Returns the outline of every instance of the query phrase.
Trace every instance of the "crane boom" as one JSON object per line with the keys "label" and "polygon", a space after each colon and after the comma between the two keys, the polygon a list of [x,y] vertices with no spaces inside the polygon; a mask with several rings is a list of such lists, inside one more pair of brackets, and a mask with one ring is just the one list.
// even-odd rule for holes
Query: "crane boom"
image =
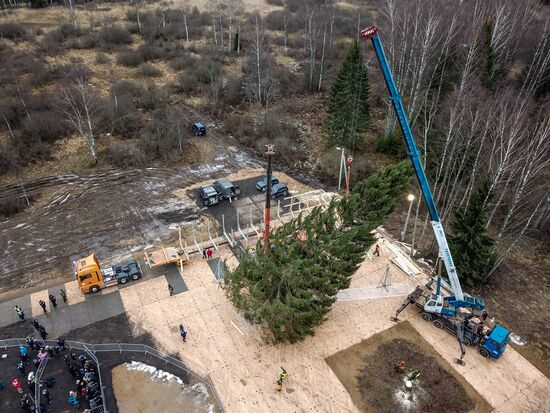
{"label": "crane boom", "polygon": [[434,198],[425,173],[407,117],[406,112],[403,105],[401,96],[394,81],[390,67],[385,55],[379,34],[377,26],[371,26],[361,31],[361,37],[364,39],[371,39],[384,79],[390,94],[391,101],[398,119],[403,134],[405,138],[407,149],[413,165],[416,176],[418,181],[431,218],[431,224],[439,247],[439,251],[441,258],[444,263],[454,295],[453,300],[459,308],[463,303],[470,307],[464,300],[464,296],[452,257]]}

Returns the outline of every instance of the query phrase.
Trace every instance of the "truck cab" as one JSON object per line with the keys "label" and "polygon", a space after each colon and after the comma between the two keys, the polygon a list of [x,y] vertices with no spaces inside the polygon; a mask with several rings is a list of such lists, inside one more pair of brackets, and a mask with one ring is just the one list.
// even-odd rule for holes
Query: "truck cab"
{"label": "truck cab", "polygon": [[74,275],[82,292],[86,293],[99,291],[103,285],[103,276],[100,269],[100,265],[96,254],[94,253],[89,256],[73,262]]}
{"label": "truck cab", "polygon": [[133,260],[113,265],[112,267],[102,270],[96,254],[94,253],[89,256],[73,262],[74,275],[80,289],[84,293],[94,293],[98,292],[103,288],[118,284],[124,284],[131,280],[136,280],[141,278],[142,272],[139,263]]}
{"label": "truck cab", "polygon": [[497,359],[501,356],[504,351],[510,340],[510,333],[507,329],[500,325],[496,325],[483,339],[479,351],[482,356],[486,358],[491,357]]}
{"label": "truck cab", "polygon": [[226,178],[223,178],[218,180],[213,183],[213,187],[216,189],[219,194],[221,199],[226,199],[231,200],[237,197],[240,193],[240,189],[239,185],[234,184]]}

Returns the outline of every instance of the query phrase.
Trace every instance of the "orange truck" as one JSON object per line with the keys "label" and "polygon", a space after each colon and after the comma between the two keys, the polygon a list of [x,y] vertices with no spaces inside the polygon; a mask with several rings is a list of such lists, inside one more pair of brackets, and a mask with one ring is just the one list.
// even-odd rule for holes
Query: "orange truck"
{"label": "orange truck", "polygon": [[131,280],[134,281],[142,278],[142,271],[139,263],[135,260],[131,260],[121,263],[116,264],[106,269],[102,269],[98,260],[97,255],[94,253],[89,256],[73,262],[73,268],[74,274],[80,289],[84,293],[96,293],[104,288],[119,284],[125,284]]}

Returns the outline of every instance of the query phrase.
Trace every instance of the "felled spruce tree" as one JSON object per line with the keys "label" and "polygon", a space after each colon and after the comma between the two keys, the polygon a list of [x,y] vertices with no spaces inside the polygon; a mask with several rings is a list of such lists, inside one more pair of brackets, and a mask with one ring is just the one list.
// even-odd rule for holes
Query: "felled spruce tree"
{"label": "felled spruce tree", "polygon": [[374,242],[373,231],[393,209],[410,182],[411,172],[406,163],[391,166],[360,183],[353,189],[347,201],[332,201],[327,209],[316,208],[307,216],[302,215],[274,231],[271,237],[271,249],[267,255],[258,243],[254,254],[243,256],[239,265],[233,272],[229,271],[225,277],[224,288],[228,297],[249,321],[261,325],[264,329],[266,341],[273,343],[284,342],[294,343],[314,334],[314,328],[322,323],[335,300],[335,296],[339,290],[349,287],[351,277],[363,260],[368,249]]}

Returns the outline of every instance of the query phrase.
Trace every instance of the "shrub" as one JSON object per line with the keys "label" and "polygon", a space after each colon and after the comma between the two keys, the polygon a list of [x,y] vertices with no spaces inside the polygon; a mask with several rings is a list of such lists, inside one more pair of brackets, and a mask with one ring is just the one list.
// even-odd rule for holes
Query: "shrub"
{"label": "shrub", "polygon": [[18,153],[14,150],[12,145],[6,144],[0,144],[0,175],[3,174],[14,171],[18,168]]}
{"label": "shrub", "polygon": [[100,36],[105,46],[106,45],[120,45],[132,43],[132,39],[131,35],[127,29],[118,25],[113,25],[108,27],[104,27],[102,31],[100,32]]}
{"label": "shrub", "polygon": [[382,135],[378,137],[375,143],[375,149],[379,152],[398,157],[398,158],[402,159],[406,158],[407,154],[407,150],[402,136],[400,131],[396,131],[386,136]]}
{"label": "shrub", "polygon": [[[26,209],[28,205],[27,201],[25,197],[11,197],[9,198],[0,198],[0,216],[9,217],[18,213]],[[29,203],[31,200],[29,196]]]}
{"label": "shrub", "polygon": [[56,140],[65,137],[69,132],[68,124],[62,116],[56,112],[50,111],[46,111],[44,112],[33,112],[30,119],[26,117],[22,124],[24,134],[41,141],[47,142]]}
{"label": "shrub", "polygon": [[267,4],[278,6],[283,6],[283,0],[267,0]]}
{"label": "shrub", "polygon": [[139,66],[139,70],[142,75],[146,77],[158,77],[162,75],[162,71],[156,68],[156,67],[149,63],[144,63]]}
{"label": "shrub", "polygon": [[27,34],[24,28],[18,24],[8,23],[0,24],[0,38],[3,38],[13,40],[21,39],[25,38]]}
{"label": "shrub", "polygon": [[97,53],[95,59],[96,63],[99,64],[108,64],[110,61],[110,59],[106,54],[102,53]]}
{"label": "shrub", "polygon": [[153,110],[163,106],[165,102],[167,97],[165,91],[157,87],[153,82],[147,84],[145,92],[139,101],[139,107],[146,110]]}
{"label": "shrub", "polygon": [[223,98],[226,103],[233,105],[239,104],[243,101],[245,96],[244,91],[244,83],[242,77],[230,77],[227,81],[224,87],[223,92]]}
{"label": "shrub", "polygon": [[115,166],[121,167],[138,166],[144,165],[146,161],[146,157],[144,153],[140,148],[130,144],[124,143],[113,143],[109,148],[107,158],[109,162]]}
{"label": "shrub", "polygon": [[117,63],[124,66],[131,67],[136,67],[140,65],[144,60],[141,54],[133,51],[129,52],[124,52],[118,55],[117,59]]}
{"label": "shrub", "polygon": [[125,95],[130,96],[134,98],[139,98],[145,93],[145,89],[142,83],[139,83],[128,80],[120,80],[115,82],[114,87],[117,95]]}
{"label": "shrub", "polygon": [[147,43],[139,46],[137,51],[141,56],[143,61],[150,61],[158,59],[163,58],[166,54],[165,50],[157,46],[152,44]]}
{"label": "shrub", "polygon": [[197,77],[194,73],[186,73],[184,72],[179,75],[176,83],[172,85],[173,92],[179,93],[190,94],[199,91],[201,86],[199,81]]}
{"label": "shrub", "polygon": [[117,104],[115,109],[112,99],[111,101],[111,105],[109,113],[110,127],[112,129],[113,135],[115,135],[127,138],[136,138],[139,130],[143,125],[143,122],[140,114],[133,102],[132,96],[125,94],[119,94],[117,97]]}

